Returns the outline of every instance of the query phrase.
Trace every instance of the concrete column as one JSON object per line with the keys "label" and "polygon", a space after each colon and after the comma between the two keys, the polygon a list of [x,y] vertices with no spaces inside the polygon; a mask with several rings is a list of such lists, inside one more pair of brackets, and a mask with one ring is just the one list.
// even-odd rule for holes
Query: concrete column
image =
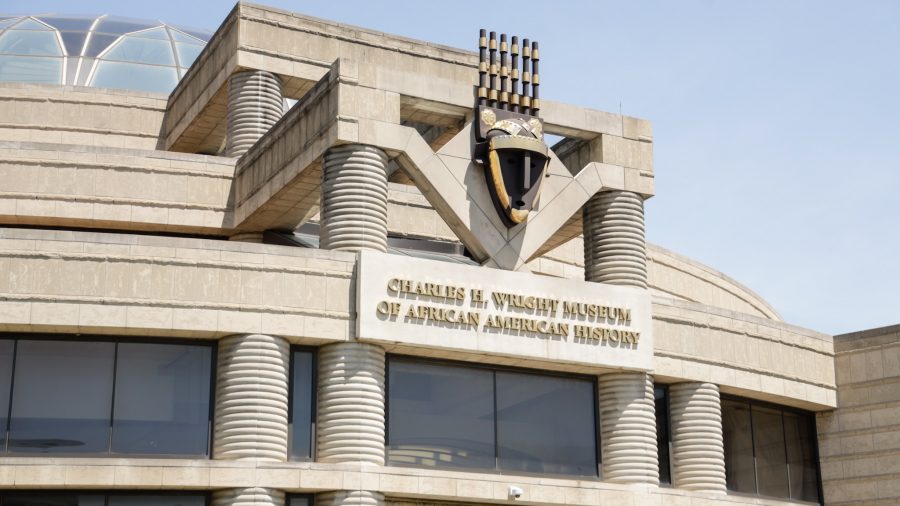
{"label": "concrete column", "polygon": [[316,506],[380,506],[384,505],[384,495],[378,492],[360,491],[338,491],[332,492],[321,493],[316,496],[315,501]]}
{"label": "concrete column", "polygon": [[673,483],[676,487],[690,490],[722,492],[726,492],[726,480],[720,395],[718,386],[710,383],[691,382],[671,385],[669,389],[670,403],[670,420],[672,440]]}
{"label": "concrete column", "polygon": [[226,489],[213,491],[212,496],[212,506],[285,506],[285,496],[284,492],[276,489],[258,488],[241,488],[237,489]]}
{"label": "concrete column", "polygon": [[645,373],[615,373],[598,376],[603,480],[618,483],[642,483],[659,484],[659,476],[656,434],[655,405],[652,376]]}
{"label": "concrete column", "polygon": [[387,243],[387,155],[380,148],[356,144],[334,146],[324,155],[324,162],[320,238],[320,248],[327,249],[358,251],[363,249],[386,251]]}
{"label": "concrete column", "polygon": [[337,463],[344,462],[384,465],[385,461],[385,351],[378,346],[355,342],[326,345],[319,349],[318,360],[317,461]]}
{"label": "concrete column", "polygon": [[583,209],[583,220],[585,280],[589,281],[647,288],[646,251],[644,224],[643,198],[634,192],[613,190],[598,193],[590,199]]}
{"label": "concrete column", "polygon": [[288,342],[280,337],[253,334],[230,336],[219,340],[215,409],[215,425],[213,435],[213,458],[218,459],[256,459],[272,461],[286,461],[288,449],[288,386],[290,355]]}
{"label": "concrete column", "polygon": [[282,117],[284,110],[282,84],[279,77],[269,72],[253,70],[234,73],[229,77],[228,86],[226,151],[228,157],[240,157]]}

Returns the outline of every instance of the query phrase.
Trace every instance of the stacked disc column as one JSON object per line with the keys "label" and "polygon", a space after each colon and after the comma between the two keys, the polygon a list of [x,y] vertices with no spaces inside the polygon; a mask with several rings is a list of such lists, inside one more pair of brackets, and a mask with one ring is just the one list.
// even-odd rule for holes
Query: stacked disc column
{"label": "stacked disc column", "polygon": [[[318,357],[317,461],[379,466],[385,464],[385,352],[381,347],[361,342],[345,342],[320,347]],[[324,156],[320,234],[320,248],[350,251],[372,250],[384,252],[387,247],[387,155],[379,148],[357,144],[333,146]],[[316,505],[338,506],[363,505],[379,506],[384,503],[384,496],[380,492],[363,490],[340,490],[318,494]]]}

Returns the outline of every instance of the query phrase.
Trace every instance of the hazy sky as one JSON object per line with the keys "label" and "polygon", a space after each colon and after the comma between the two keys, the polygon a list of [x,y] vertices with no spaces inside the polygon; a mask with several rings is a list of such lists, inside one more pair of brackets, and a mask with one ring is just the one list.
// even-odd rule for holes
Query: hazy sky
{"label": "hazy sky", "polygon": [[[481,27],[532,38],[542,44],[542,97],[614,112],[619,111],[653,121],[657,195],[647,203],[648,240],[723,271],[767,299],[788,322],[834,334],[900,323],[900,191],[900,2],[752,1],[554,1],[534,2],[333,0],[326,2],[263,0],[263,4],[378,30],[473,50]],[[214,30],[234,4],[203,0],[130,2],[105,0],[61,1],[38,0],[0,0],[0,13],[110,13]]]}

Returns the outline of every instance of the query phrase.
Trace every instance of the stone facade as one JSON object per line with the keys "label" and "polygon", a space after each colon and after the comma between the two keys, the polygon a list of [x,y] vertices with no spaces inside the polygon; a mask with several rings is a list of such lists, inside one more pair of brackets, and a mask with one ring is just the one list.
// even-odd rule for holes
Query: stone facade
{"label": "stone facade", "polygon": [[[215,343],[209,458],[0,455],[0,490],[81,489],[206,492],[215,506],[254,504],[281,506],[290,495],[303,494],[321,504],[423,504],[638,505],[789,504],[789,499],[742,495],[728,491],[721,398],[735,396],[817,414],[824,501],[836,504],[897,502],[894,424],[897,330],[833,337],[786,323],[766,301],[723,273],[644,241],[643,201],[654,196],[653,138],[650,122],[542,99],[545,131],[566,138],[552,149],[540,201],[523,224],[507,228],[494,208],[483,171],[471,161],[472,86],[477,76],[476,54],[239,2],[169,97],[110,90],[0,83],[0,326],[6,338],[49,333],[67,339],[118,336],[162,342],[186,338]],[[392,464],[385,457],[389,428],[388,382],[391,356],[412,356],[431,361],[590,379],[596,402],[596,474],[578,477]],[[461,330],[446,318],[402,328],[377,313],[381,301],[437,307],[471,308],[473,288],[538,296],[562,304],[586,298],[634,312],[608,325],[633,342],[568,335],[505,328],[494,333]],[[293,351],[314,354],[310,458],[291,458]],[[654,385],[669,387],[672,483],[660,483],[661,470]],[[404,274],[432,282],[425,294],[391,293],[385,281]],[[513,319],[534,314],[524,301],[501,315]],[[283,96],[299,101],[282,116],[277,108]],[[463,289],[465,296],[448,302],[449,288]],[[575,314],[571,323],[584,326],[591,316]],[[264,78],[257,90],[247,79]],[[260,104],[246,101],[263,92]]]}

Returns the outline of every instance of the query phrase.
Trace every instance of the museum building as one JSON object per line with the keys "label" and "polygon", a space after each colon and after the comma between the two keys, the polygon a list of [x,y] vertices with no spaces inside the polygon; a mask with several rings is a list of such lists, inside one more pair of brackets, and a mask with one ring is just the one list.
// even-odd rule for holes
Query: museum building
{"label": "museum building", "polygon": [[[521,504],[535,505],[897,504],[900,487],[900,326],[834,337],[786,323],[766,301],[724,274],[644,240],[644,201],[654,195],[653,138],[650,122],[541,98],[538,43],[483,31],[466,51],[239,2],[213,35],[153,21],[104,16],[0,15],[0,506],[233,506]],[[562,138],[549,147],[544,134]]]}

